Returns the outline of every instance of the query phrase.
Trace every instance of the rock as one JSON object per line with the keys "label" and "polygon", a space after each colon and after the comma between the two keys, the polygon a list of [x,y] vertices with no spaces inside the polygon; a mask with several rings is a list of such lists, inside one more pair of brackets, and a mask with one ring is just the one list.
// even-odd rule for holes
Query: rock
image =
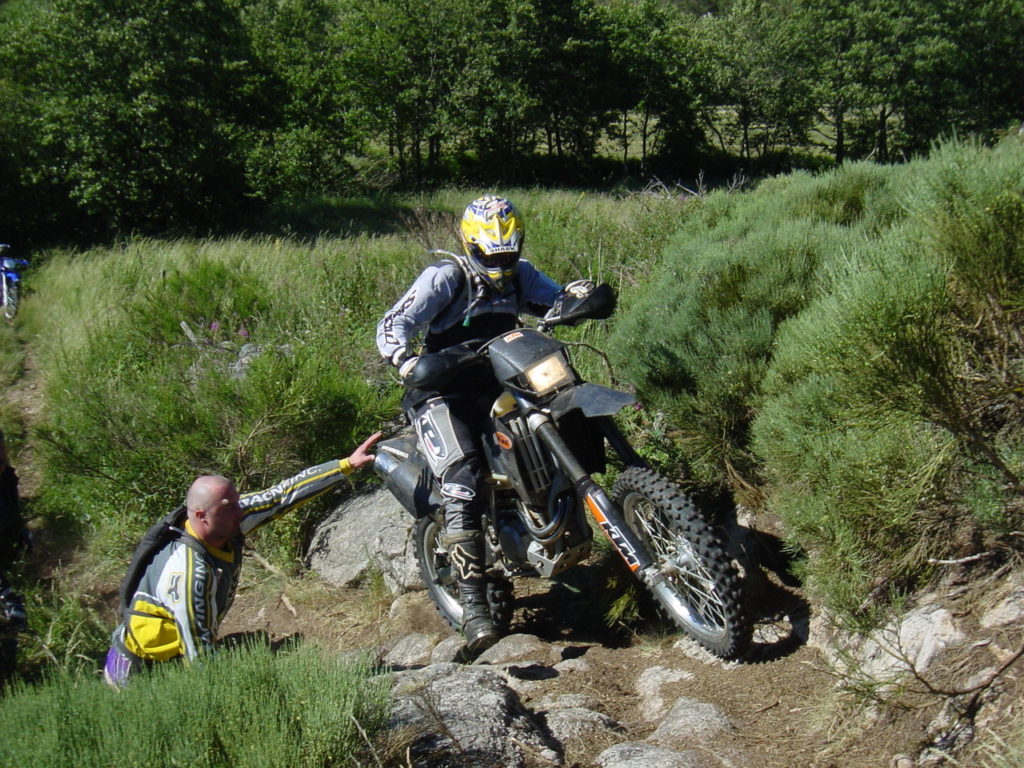
{"label": "rock", "polygon": [[593,671],[593,665],[587,660],[583,658],[566,659],[555,664],[553,668],[560,674],[581,674]]}
{"label": "rock", "polygon": [[499,665],[517,660],[530,659],[547,659],[553,662],[560,658],[550,644],[533,635],[525,634],[512,634],[503,638],[496,644],[479,655],[474,663],[478,664]]}
{"label": "rock", "polygon": [[614,719],[592,709],[581,707],[570,707],[549,710],[545,714],[545,721],[551,735],[564,745],[570,742],[586,739],[602,733],[618,733],[623,729]]}
{"label": "rock", "polygon": [[399,638],[385,653],[382,660],[393,667],[405,669],[430,663],[432,651],[437,643],[436,637],[420,633],[412,633]]}
{"label": "rock", "polygon": [[635,742],[623,742],[601,752],[596,759],[596,763],[599,768],[715,768],[711,762],[699,753],[690,750],[680,751],[645,743]]}
{"label": "rock", "polygon": [[732,730],[733,726],[726,716],[716,705],[681,696],[675,703],[653,733],[648,737],[648,741],[665,746],[674,747],[705,744],[716,736]]}
{"label": "rock", "polygon": [[338,507],[315,531],[308,554],[309,566],[330,584],[347,587],[353,586],[365,579],[370,569],[379,569],[389,590],[395,594],[422,587],[413,553],[410,533],[411,519],[387,490],[382,490],[359,496]]}
{"label": "rock", "polygon": [[980,620],[981,627],[988,629],[1007,626],[1013,624],[1019,624],[1024,616],[1024,588],[1017,588],[997,605],[985,613]]}
{"label": "rock", "polygon": [[671,669],[659,666],[654,666],[641,673],[637,680],[636,687],[641,700],[640,709],[640,717],[647,722],[655,722],[664,716],[668,709],[668,705],[662,694],[664,687],[670,684],[693,678],[693,674],[682,670]]}
{"label": "rock", "polygon": [[450,662],[454,662],[460,659],[465,650],[465,642],[461,635],[455,635],[453,634],[443,640],[435,646],[431,654],[430,664],[436,664]]}
{"label": "rock", "polygon": [[675,641],[673,648],[680,651],[688,657],[707,665],[712,666],[719,666],[723,668],[734,668],[738,666],[738,662],[734,661],[726,661],[716,656],[702,646],[694,639],[688,636],[684,636]]}
{"label": "rock", "polygon": [[957,626],[948,610],[935,603],[929,603],[905,614],[882,629],[874,631],[866,638],[837,630],[831,620],[815,621],[810,642],[825,654],[830,664],[842,674],[883,684],[895,684],[913,669],[922,674],[946,649],[962,644],[967,638]]}
{"label": "rock", "polygon": [[457,765],[501,766],[505,768],[522,768],[536,763],[561,764],[559,746],[550,740],[523,707],[517,695],[507,686],[499,673],[481,666],[467,666],[445,663],[410,671],[396,673],[390,726],[413,734],[410,749],[413,767],[444,764]]}
{"label": "rock", "polygon": [[966,636],[957,628],[949,611],[943,608],[932,605],[907,613],[902,619],[871,635],[861,646],[857,655],[861,663],[860,674],[882,682],[893,681],[912,669],[920,673],[927,671],[933,660],[945,649],[962,643]]}

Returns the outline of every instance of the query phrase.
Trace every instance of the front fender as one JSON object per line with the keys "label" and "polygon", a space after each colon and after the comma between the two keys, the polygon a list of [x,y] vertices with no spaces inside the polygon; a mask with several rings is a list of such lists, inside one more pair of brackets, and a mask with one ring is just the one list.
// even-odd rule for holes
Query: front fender
{"label": "front fender", "polygon": [[556,396],[549,406],[553,415],[557,418],[575,409],[579,409],[586,417],[612,416],[623,408],[636,402],[634,395],[587,382],[576,386]]}

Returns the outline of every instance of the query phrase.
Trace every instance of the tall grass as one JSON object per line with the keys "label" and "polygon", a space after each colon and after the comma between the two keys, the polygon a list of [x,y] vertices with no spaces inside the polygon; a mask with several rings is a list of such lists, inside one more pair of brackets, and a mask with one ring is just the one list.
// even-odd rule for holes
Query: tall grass
{"label": "tall grass", "polygon": [[98,678],[59,672],[38,685],[15,684],[0,700],[0,719],[8,736],[0,741],[0,765],[22,768],[54,768],[73,765],[136,768],[175,766],[230,768],[293,766],[300,768],[375,765],[375,758],[367,751],[368,741],[387,725],[389,689],[384,677],[375,677],[365,661],[332,659],[312,646],[302,645],[275,653],[263,644],[217,653],[191,665],[165,664],[132,678],[125,690],[113,691]]}
{"label": "tall grass", "polygon": [[[457,221],[466,204],[481,191],[447,190],[433,194],[385,201],[378,209],[336,202],[336,214],[359,209],[343,233],[306,239],[266,235],[199,240],[131,238],[108,248],[47,254],[33,277],[22,320],[44,376],[44,417],[35,434],[46,475],[36,509],[63,528],[77,529],[95,560],[123,564],[144,527],[179,501],[196,473],[215,472],[233,477],[244,491],[267,486],[304,466],[347,454],[366,434],[394,423],[400,391],[396,377],[375,351],[375,323],[433,257],[428,249],[457,249]],[[526,218],[526,256],[561,281],[583,276],[624,284],[637,281],[666,236],[677,227],[685,205],[671,197],[617,199],[589,193],[506,190]],[[305,539],[325,504],[314,503],[262,530],[252,543],[279,564],[296,565]],[[604,358],[583,346],[576,356],[587,375],[606,380],[612,377]],[[565,338],[601,346],[605,331],[598,323],[568,330]]]}

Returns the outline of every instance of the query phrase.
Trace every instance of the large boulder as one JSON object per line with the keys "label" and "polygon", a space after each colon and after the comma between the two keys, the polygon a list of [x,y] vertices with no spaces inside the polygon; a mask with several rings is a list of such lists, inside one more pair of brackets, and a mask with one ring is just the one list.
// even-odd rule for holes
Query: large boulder
{"label": "large boulder", "polygon": [[461,765],[494,768],[526,768],[538,765],[559,765],[562,761],[559,746],[538,725],[499,672],[484,667],[442,663],[420,669],[395,673],[391,727],[410,739],[409,752],[412,766]]}
{"label": "large boulder", "polygon": [[422,587],[413,552],[411,533],[412,519],[387,490],[382,489],[375,492],[354,497],[333,511],[314,533],[308,554],[309,566],[327,582],[337,586],[352,587],[363,581],[372,570],[380,571],[387,587],[394,595]]}

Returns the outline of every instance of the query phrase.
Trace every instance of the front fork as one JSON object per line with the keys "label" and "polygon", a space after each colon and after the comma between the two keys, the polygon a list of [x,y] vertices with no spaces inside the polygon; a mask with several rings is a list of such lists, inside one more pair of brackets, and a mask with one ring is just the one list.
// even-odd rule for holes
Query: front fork
{"label": "front fork", "polygon": [[653,563],[639,539],[626,525],[621,512],[604,491],[590,476],[569,449],[549,417],[543,413],[533,412],[528,418],[530,427],[541,439],[556,458],[575,487],[590,513],[606,535],[631,571],[649,580],[655,573]]}

